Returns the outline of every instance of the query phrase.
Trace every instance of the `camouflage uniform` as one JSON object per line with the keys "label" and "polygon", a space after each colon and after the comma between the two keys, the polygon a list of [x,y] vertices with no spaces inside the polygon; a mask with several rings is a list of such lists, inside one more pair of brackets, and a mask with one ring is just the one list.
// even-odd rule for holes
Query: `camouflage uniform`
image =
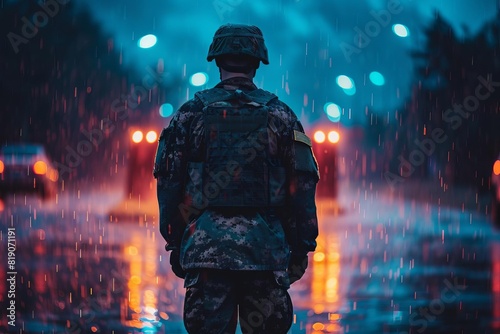
{"label": "camouflage uniform", "polygon": [[[162,132],[155,161],[154,175],[157,179],[157,193],[160,210],[160,232],[167,243],[166,250],[172,250],[171,259],[172,268],[178,277],[185,278],[186,295],[184,307],[184,322],[189,333],[234,333],[237,319],[237,305],[243,333],[286,333],[292,322],[292,304],[287,291],[291,282],[300,279],[307,265],[307,253],[315,250],[318,231],[314,196],[316,184],[319,178],[316,162],[312,155],[310,140],[305,136],[302,126],[290,108],[276,98],[269,102],[269,144],[267,148],[269,156],[280,160],[285,167],[288,187],[286,205],[279,207],[216,207],[196,205],[191,197],[186,196],[188,180],[197,176],[187,175],[188,165],[194,161],[202,161],[205,153],[203,114],[203,103],[197,96],[180,107],[167,127]],[[239,90],[248,92],[258,89],[249,78],[237,77],[222,81],[215,87],[231,91]]]}

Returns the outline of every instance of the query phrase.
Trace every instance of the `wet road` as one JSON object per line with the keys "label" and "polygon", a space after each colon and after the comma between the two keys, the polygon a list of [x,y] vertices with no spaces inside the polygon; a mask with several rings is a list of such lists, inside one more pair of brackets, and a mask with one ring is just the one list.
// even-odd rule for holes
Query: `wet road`
{"label": "wet road", "polygon": [[[500,333],[500,235],[488,221],[489,201],[466,189],[454,189],[445,193],[433,185],[409,182],[399,189],[392,190],[385,184],[342,184],[338,201],[318,199],[320,230],[317,251],[310,257],[309,270],[302,280],[293,285],[290,292],[295,305],[295,319],[291,333]],[[7,198],[0,207],[0,315],[0,332],[27,333],[185,333],[182,324],[182,305],[184,290],[182,284],[170,271],[154,213],[126,219],[107,215],[107,210],[117,202],[109,193],[62,194],[47,204],[34,197]],[[9,255],[8,249],[15,241],[16,249]]]}

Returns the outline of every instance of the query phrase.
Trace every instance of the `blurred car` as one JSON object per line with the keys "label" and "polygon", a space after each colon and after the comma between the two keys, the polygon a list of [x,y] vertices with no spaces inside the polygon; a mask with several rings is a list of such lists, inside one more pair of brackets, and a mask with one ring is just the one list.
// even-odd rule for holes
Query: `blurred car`
{"label": "blurred car", "polygon": [[138,198],[145,200],[155,196],[156,194],[156,188],[152,186],[154,185],[153,171],[154,161],[158,140],[158,132],[153,129],[132,129],[130,133],[130,145],[128,161],[128,171],[126,185],[126,194],[128,198]]}
{"label": "blurred car", "polygon": [[0,195],[11,194],[20,192],[27,193],[31,192],[36,193],[45,199],[55,195],[56,191],[56,183],[58,179],[58,171],[52,165],[42,145],[32,144],[17,144],[2,147],[0,151]]}
{"label": "blurred car", "polygon": [[158,143],[158,131],[152,127],[141,126],[130,129],[127,140],[128,142],[128,152],[126,157],[127,167],[123,197],[119,202],[108,210],[111,219],[124,222],[136,219],[143,220],[147,216],[149,217],[158,215],[158,208],[156,194],[156,181],[153,176],[154,159]]}
{"label": "blurred car", "polygon": [[319,166],[320,179],[317,186],[317,195],[321,197],[336,198],[338,191],[337,177],[338,173],[338,164],[337,160],[338,156],[338,144],[340,140],[340,133],[335,129],[324,126],[324,127],[313,129],[312,134],[312,147]]}
{"label": "blurred car", "polygon": [[496,227],[500,228],[500,154],[499,156],[493,165],[492,176],[492,187],[493,191],[492,210],[492,214],[494,223]]}

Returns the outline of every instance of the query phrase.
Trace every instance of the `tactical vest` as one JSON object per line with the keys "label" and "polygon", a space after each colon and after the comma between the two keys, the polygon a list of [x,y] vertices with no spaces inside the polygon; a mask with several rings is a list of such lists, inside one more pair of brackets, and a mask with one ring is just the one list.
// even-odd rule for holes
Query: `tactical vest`
{"label": "tactical vest", "polygon": [[260,89],[245,93],[240,90],[230,91],[218,88],[214,88],[194,94],[202,101],[204,106],[203,113],[205,158],[203,162],[188,163],[188,181],[186,187],[186,194],[192,199],[192,203],[196,208],[217,207],[266,207],[281,206],[285,204],[286,190],[286,174],[281,162],[274,158],[270,158],[269,149],[269,108],[267,104],[277,96]]}

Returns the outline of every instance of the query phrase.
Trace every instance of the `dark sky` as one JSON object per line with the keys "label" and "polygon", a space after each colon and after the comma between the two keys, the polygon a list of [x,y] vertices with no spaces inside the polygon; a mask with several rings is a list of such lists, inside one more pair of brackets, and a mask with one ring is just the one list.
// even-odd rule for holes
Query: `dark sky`
{"label": "dark sky", "polygon": [[[334,102],[343,109],[342,123],[363,122],[365,108],[384,114],[400,106],[409,94],[413,65],[408,53],[422,45],[422,29],[434,15],[437,10],[452,24],[458,34],[463,34],[464,24],[474,33],[488,20],[493,18],[497,10],[497,0],[356,0],[350,1],[328,0],[154,0],[145,1],[124,0],[86,0],[86,4],[106,30],[114,35],[116,43],[123,49],[124,60],[141,71],[162,59],[167,71],[187,82],[192,74],[200,71],[208,73],[209,79],[206,88],[218,83],[218,73],[214,63],[207,63],[205,57],[214,32],[220,25],[228,22],[254,24],[262,28],[269,51],[270,66],[261,66],[255,79],[257,85],[276,93],[300,115],[312,121],[322,117],[323,107],[327,102]],[[358,52],[349,54],[346,50],[347,45],[353,46],[357,28],[365,33],[370,24],[376,23],[375,15],[390,12],[390,17],[385,16],[386,24],[373,31],[372,36]],[[357,92],[351,96],[346,95],[335,83],[335,78],[342,73],[354,79]],[[158,35],[158,43],[152,49],[138,49],[137,39],[148,33]],[[377,71],[385,75],[386,83],[382,88],[369,83],[368,75],[371,71]],[[391,28],[396,22],[410,27],[410,36],[406,38],[396,37]],[[198,88],[192,87],[185,92],[186,98],[191,97]]]}

